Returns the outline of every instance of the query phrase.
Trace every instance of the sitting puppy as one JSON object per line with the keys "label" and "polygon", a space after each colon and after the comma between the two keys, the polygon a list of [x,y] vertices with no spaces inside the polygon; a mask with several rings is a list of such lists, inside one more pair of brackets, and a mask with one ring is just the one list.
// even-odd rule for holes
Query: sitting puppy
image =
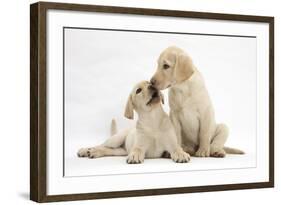
{"label": "sitting puppy", "polygon": [[177,141],[176,134],[168,115],[164,111],[161,104],[161,100],[163,100],[163,95],[147,81],[142,81],[135,86],[128,99],[125,111],[125,117],[133,120],[134,114],[134,109],[138,114],[138,120],[135,127],[131,129],[128,129],[113,135],[101,145],[91,148],[83,148],[79,150],[78,155],[80,157],[96,158],[106,156],[121,156],[128,155],[127,162],[128,164],[142,163],[145,158],[160,158],[164,152],[168,152],[172,160],[176,162],[183,163],[187,162],[191,159],[188,153],[184,152]]}
{"label": "sitting puppy", "polygon": [[158,66],[154,75],[151,80],[151,82],[157,89],[162,90],[169,88],[170,117],[175,129],[179,142],[181,142],[184,150],[190,154],[199,157],[225,157],[226,153],[233,154],[245,154],[242,150],[223,146],[228,138],[228,127],[224,124],[218,124],[215,119],[214,109],[205,84],[203,77],[196,67],[193,63],[191,57],[181,49],[171,45],[160,54],[158,61]]}

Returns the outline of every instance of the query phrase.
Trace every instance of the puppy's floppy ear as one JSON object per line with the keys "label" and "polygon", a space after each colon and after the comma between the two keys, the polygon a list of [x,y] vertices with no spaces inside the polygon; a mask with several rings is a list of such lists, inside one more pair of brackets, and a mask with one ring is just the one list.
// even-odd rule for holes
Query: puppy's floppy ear
{"label": "puppy's floppy ear", "polygon": [[175,68],[175,79],[177,82],[181,82],[190,78],[192,75],[194,71],[194,67],[193,63],[191,59],[187,54],[183,53],[179,53],[178,55],[177,53]]}
{"label": "puppy's floppy ear", "polygon": [[134,110],[133,112],[134,107],[133,109],[132,95],[129,95],[126,106],[124,116],[129,119],[134,119]]}
{"label": "puppy's floppy ear", "polygon": [[160,98],[163,105],[164,103],[164,96],[162,92],[160,92]]}

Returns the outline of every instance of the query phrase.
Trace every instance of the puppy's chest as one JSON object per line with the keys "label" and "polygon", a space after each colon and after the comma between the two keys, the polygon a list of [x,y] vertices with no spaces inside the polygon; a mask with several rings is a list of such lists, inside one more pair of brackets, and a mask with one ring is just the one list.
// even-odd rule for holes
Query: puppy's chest
{"label": "puppy's chest", "polygon": [[153,144],[155,146],[160,145],[161,139],[161,135],[163,135],[162,131],[161,133],[161,129],[160,127],[158,131],[152,130],[151,131],[148,127],[148,129],[143,131],[143,135],[148,137],[145,138],[151,143],[149,144]]}
{"label": "puppy's chest", "polygon": [[174,110],[181,110],[188,102],[188,104],[192,104],[192,99],[190,90],[187,87],[186,90],[184,92],[181,90],[177,89],[173,89],[171,88],[169,92],[169,104],[171,109]]}
{"label": "puppy's chest", "polygon": [[146,157],[150,158],[154,158],[161,157],[164,151],[165,151],[164,148],[163,143],[163,139],[161,139],[161,135],[163,135],[163,133],[159,132],[154,132],[153,134],[150,132],[147,133],[148,139],[148,148],[146,152]]}
{"label": "puppy's chest", "polygon": [[200,128],[200,124],[199,120],[200,116],[198,105],[195,98],[193,97],[191,92],[186,91],[186,93],[183,93],[179,90],[173,90],[175,91],[169,93],[169,101],[171,110],[171,114],[175,115],[175,117],[179,120],[182,127],[182,131],[183,131],[185,136],[191,141],[195,143],[197,143],[198,139],[198,133]]}

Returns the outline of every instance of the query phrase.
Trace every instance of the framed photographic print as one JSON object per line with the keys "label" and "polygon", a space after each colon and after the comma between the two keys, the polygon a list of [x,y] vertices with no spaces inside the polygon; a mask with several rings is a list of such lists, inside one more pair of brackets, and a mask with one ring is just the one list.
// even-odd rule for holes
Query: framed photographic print
{"label": "framed photographic print", "polygon": [[45,202],[183,193],[274,187],[274,17],[272,17],[135,8],[41,2],[30,5],[30,46],[31,91],[30,118],[31,122],[30,147],[30,199],[39,202]]}

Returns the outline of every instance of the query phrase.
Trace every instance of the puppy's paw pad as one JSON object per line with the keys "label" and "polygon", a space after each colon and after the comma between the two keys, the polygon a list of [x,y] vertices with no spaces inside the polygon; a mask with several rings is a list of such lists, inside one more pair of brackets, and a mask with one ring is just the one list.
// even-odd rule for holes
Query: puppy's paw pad
{"label": "puppy's paw pad", "polygon": [[177,163],[186,163],[190,161],[190,155],[187,153],[183,151],[179,151],[174,153],[171,155],[172,160]]}
{"label": "puppy's paw pad", "polygon": [[211,151],[211,155],[210,153],[211,157],[213,157],[222,158],[226,156],[226,152],[222,149],[212,149]]}
{"label": "puppy's paw pad", "polygon": [[210,149],[206,148],[199,148],[195,154],[196,157],[209,157],[210,155]]}
{"label": "puppy's paw pad", "polygon": [[81,148],[77,153],[78,157],[87,157],[88,156],[88,152],[89,148]]}

